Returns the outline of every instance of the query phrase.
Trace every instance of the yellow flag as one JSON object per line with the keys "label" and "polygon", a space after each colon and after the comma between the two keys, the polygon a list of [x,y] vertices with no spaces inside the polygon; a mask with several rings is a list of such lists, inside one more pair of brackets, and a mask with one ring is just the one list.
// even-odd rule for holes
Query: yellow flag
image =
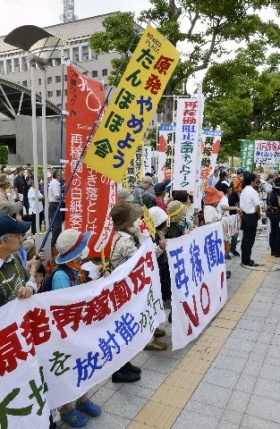
{"label": "yellow flag", "polygon": [[129,164],[155,111],[164,90],[178,62],[180,55],[174,46],[162,35],[152,27],[148,25],[135,50],[113,97],[97,131],[92,139],[84,160],[88,166],[102,174],[119,183],[122,179]]}

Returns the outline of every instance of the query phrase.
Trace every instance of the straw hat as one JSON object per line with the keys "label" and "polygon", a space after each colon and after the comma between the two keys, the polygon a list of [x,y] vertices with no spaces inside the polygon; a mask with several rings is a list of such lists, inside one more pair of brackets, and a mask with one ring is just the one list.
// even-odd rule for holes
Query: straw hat
{"label": "straw hat", "polygon": [[177,200],[174,200],[169,203],[167,207],[167,213],[170,220],[170,222],[175,222],[173,223],[179,222],[179,221],[184,219],[186,215],[187,207],[187,206]]}
{"label": "straw hat", "polygon": [[57,239],[56,244],[56,248],[60,254],[56,258],[56,264],[63,264],[71,261],[80,256],[83,251],[86,247],[90,237],[92,233],[88,232],[82,233],[73,229],[69,229],[62,232]]}
{"label": "straw hat", "polygon": [[5,174],[1,174],[0,177],[0,187],[1,185],[10,184],[10,182],[8,176]]}
{"label": "straw hat", "polygon": [[220,191],[219,191],[214,187],[207,187],[205,190],[205,196],[204,203],[208,205],[214,204],[219,202],[224,195],[224,193]]}

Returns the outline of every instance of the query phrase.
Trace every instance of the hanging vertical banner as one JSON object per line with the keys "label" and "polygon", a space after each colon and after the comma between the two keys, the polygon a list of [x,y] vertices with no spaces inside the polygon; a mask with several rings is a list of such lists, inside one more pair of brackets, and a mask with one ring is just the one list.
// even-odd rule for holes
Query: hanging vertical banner
{"label": "hanging vertical banner", "polygon": [[174,129],[173,124],[169,123],[161,123],[158,128],[158,167],[157,176],[158,182],[162,182],[171,177],[170,173],[171,169],[169,170],[167,165],[167,154],[169,153],[170,145],[174,146],[173,145],[173,135]]}
{"label": "hanging vertical banner", "polygon": [[198,116],[198,101],[195,99],[189,99],[179,98],[177,104],[176,131],[174,163],[173,189],[178,190],[186,190],[192,194],[194,193],[196,180],[196,162],[197,158],[198,130],[199,119]]}
{"label": "hanging vertical banner", "polygon": [[144,146],[144,155],[143,153],[144,159],[143,158],[144,164],[144,176],[147,172],[151,172],[152,170],[152,151],[150,146]]}
{"label": "hanging vertical banner", "polygon": [[[105,256],[109,255],[113,225],[109,213],[116,200],[116,187],[114,182],[96,171],[91,169],[81,162],[74,176],[68,192],[65,197],[65,202],[67,209],[65,213],[65,229],[72,228],[82,231],[89,231],[93,233],[89,243],[90,253],[91,257],[99,256],[103,247],[105,250]],[[93,123],[97,120],[98,114],[105,100],[104,88],[101,83],[88,78],[80,72],[70,65],[67,70],[67,102],[66,109],[68,113],[66,117],[66,159],[70,162],[66,164],[65,173],[66,182],[68,181],[73,171],[88,137],[88,135]]]}
{"label": "hanging vertical banner", "polygon": [[135,172],[136,183],[139,184],[144,175],[144,162],[143,158],[144,142],[142,141],[140,145],[138,147],[136,151],[134,156]]}
{"label": "hanging vertical banner", "polygon": [[241,166],[244,170],[248,171],[252,171],[254,169],[254,165],[255,145],[255,141],[253,140],[241,140],[240,145],[240,156]]}
{"label": "hanging vertical banner", "polygon": [[174,46],[162,35],[148,24],[132,56],[109,106],[93,139],[85,158],[86,164],[115,181],[120,182],[147,128],[150,121],[154,114],[165,87],[173,72],[178,62],[180,55]]}
{"label": "hanging vertical banner", "polygon": [[214,172],[216,164],[219,149],[221,140],[222,131],[220,130],[203,129],[201,134],[202,146],[201,172],[202,184],[203,189],[201,190],[204,192],[205,187],[207,187],[208,180]]}

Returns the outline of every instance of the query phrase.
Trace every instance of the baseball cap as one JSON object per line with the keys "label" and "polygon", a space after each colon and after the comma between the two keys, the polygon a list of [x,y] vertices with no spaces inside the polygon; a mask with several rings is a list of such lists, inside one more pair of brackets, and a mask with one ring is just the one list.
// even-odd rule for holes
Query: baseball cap
{"label": "baseball cap", "polygon": [[157,183],[154,187],[154,189],[155,195],[159,195],[163,193],[166,189],[165,184],[163,183]]}
{"label": "baseball cap", "polygon": [[238,169],[237,167],[237,174],[243,173],[244,169],[243,171],[243,168],[239,167]]}
{"label": "baseball cap", "polygon": [[14,219],[8,215],[0,215],[0,232],[1,236],[11,233],[18,234],[25,234],[30,228],[32,223],[28,222],[18,221]]}

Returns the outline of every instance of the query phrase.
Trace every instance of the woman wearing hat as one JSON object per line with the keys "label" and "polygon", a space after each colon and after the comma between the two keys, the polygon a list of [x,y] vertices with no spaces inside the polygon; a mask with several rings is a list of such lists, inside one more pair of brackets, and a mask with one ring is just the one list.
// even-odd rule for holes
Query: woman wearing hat
{"label": "woman wearing hat", "polygon": [[8,202],[9,200],[7,193],[8,188],[9,190],[10,185],[10,181],[7,175],[5,174],[1,174],[0,177],[0,202]]}
{"label": "woman wearing hat", "polygon": [[[135,232],[134,223],[141,216],[143,211],[141,206],[124,201],[119,201],[113,207],[110,214],[113,221],[115,233],[112,244],[110,258],[112,270],[116,268],[127,261],[131,257],[132,257],[137,250],[140,244],[139,239]],[[128,362],[112,375],[112,382],[135,382],[140,380],[141,369],[133,365],[129,362]]]}
{"label": "woman wearing hat", "polygon": [[186,232],[186,226],[185,221],[187,209],[187,206],[179,201],[178,200],[174,200],[169,203],[167,207],[167,212],[168,216],[169,224],[168,230],[166,234],[166,238],[176,238],[181,236],[185,234]]}
{"label": "woman wearing hat", "polygon": [[[56,247],[59,253],[56,259],[57,266],[64,264],[72,270],[75,286],[86,282],[86,276],[85,272],[81,270],[81,261],[88,256],[88,246],[87,246],[90,236],[90,232],[81,233],[73,229],[69,229],[62,232],[57,238]],[[101,414],[101,408],[97,405],[93,404],[88,398],[87,392],[78,399],[75,405],[72,403],[68,403],[63,406],[61,410],[61,417],[69,426],[77,428],[85,426],[88,421],[81,412],[85,413],[91,417],[95,417]],[[65,271],[59,269],[59,266],[53,277],[52,284],[52,289],[55,290],[71,287],[73,279],[68,276]]]}

